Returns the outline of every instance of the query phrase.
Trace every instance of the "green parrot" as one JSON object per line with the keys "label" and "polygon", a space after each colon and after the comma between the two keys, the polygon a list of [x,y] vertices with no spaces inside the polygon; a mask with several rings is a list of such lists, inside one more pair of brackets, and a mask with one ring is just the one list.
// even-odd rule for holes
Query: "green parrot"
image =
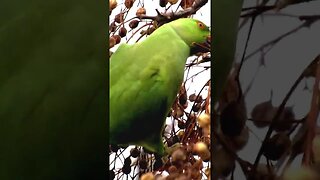
{"label": "green parrot", "polygon": [[24,0],[0,0],[0,14],[0,119],[0,180],[22,180],[27,179],[38,180],[107,179],[107,122],[108,81],[107,76],[108,72],[106,31],[107,27],[106,1],[69,0],[54,0],[50,1],[34,0],[30,1]]}
{"label": "green parrot", "polygon": [[177,95],[183,79],[185,63],[190,54],[190,48],[195,46],[194,43],[204,43],[210,35],[210,30],[205,24],[197,20],[189,18],[180,18],[164,25],[160,27],[144,40],[133,45],[121,44],[114,54],[110,57],[110,77],[109,86],[110,90],[109,94],[110,110],[109,116],[110,120],[109,125],[109,144],[135,145],[139,145],[144,147],[148,150],[156,153],[160,155],[164,155],[166,151],[162,139],[162,133],[166,117]]}

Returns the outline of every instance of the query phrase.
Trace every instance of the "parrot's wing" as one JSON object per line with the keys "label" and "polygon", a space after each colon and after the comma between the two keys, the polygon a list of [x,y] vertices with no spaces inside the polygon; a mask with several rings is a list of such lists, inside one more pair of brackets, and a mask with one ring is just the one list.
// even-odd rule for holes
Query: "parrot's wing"
{"label": "parrot's wing", "polygon": [[161,137],[162,128],[168,112],[175,98],[183,78],[184,69],[184,65],[189,53],[189,47],[175,34],[168,30],[154,34],[142,42],[132,45],[121,45],[117,51],[111,56],[110,63],[110,142],[118,144],[134,144],[141,145],[155,152],[163,153],[163,145]]}
{"label": "parrot's wing", "polygon": [[107,121],[107,82],[105,29],[106,11],[104,2],[94,2],[82,0],[29,1],[5,0],[0,2],[0,10],[2,14],[0,18],[0,139],[0,179],[105,179],[106,174],[105,165],[106,145],[107,137],[106,133]]}

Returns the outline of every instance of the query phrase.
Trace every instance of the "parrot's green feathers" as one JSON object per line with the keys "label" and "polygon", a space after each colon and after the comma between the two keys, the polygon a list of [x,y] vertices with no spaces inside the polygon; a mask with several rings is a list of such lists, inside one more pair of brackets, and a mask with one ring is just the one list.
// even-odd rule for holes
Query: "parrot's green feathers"
{"label": "parrot's green feathers", "polygon": [[191,46],[195,43],[200,43],[205,42],[210,33],[209,28],[199,21],[188,18],[182,18],[166,24],[160,27],[144,40],[135,44],[131,45],[122,44],[110,58],[110,124],[110,137],[109,135],[110,144],[124,144],[139,145],[143,146],[149,150],[160,154],[164,154],[164,148],[162,140],[162,135],[163,127],[167,114],[175,99],[183,79],[184,69],[185,63],[189,55]]}

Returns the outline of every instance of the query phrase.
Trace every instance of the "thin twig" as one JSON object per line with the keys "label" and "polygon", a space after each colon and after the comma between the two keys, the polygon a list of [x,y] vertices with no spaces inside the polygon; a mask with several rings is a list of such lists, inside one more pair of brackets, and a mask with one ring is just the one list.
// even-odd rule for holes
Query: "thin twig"
{"label": "thin twig", "polygon": [[244,62],[244,58],[245,58],[248,45],[251,35],[252,31],[256,16],[255,16],[253,17],[252,17],[249,30],[245,45],[244,51],[240,62],[239,67],[237,71],[235,79],[238,85],[238,87],[239,95],[237,100],[240,101],[243,95],[242,89],[241,87],[240,80],[239,78],[242,67]]}
{"label": "thin twig", "polygon": [[276,112],[273,118],[272,119],[271,123],[267,132],[264,139],[254,163],[254,169],[256,170],[258,164],[263,153],[264,148],[266,143],[269,139],[274,129],[274,128],[278,122],[280,116],[287,102],[291,96],[294,91],[297,87],[301,81],[305,76],[305,72],[312,66],[320,60],[320,54],[319,56],[315,58],[301,74],[290,89],[288,93],[286,95]]}
{"label": "thin twig", "polygon": [[316,76],[314,85],[313,90],[313,95],[312,97],[311,106],[309,114],[307,118],[307,133],[306,144],[304,152],[303,159],[302,163],[307,166],[311,165],[312,147],[312,141],[315,135],[316,130],[317,118],[319,114],[319,93],[320,73],[320,65],[319,60],[320,62],[320,56],[318,56],[317,60],[318,64],[317,65]]}
{"label": "thin twig", "polygon": [[246,61],[257,53],[268,47],[273,45],[279,42],[286,37],[298,31],[304,27],[310,27],[315,21],[319,20],[318,16],[307,16],[309,17],[304,16],[303,15],[302,20],[307,20],[295,28],[287,32],[272,40],[264,44],[260,47],[253,51],[253,52],[246,56],[244,60]]}

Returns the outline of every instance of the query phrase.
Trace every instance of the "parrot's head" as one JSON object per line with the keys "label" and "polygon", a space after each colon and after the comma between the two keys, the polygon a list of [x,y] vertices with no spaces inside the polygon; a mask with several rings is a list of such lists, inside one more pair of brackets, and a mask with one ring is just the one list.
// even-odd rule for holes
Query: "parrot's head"
{"label": "parrot's head", "polygon": [[180,19],[170,22],[170,25],[175,31],[182,39],[184,41],[191,47],[194,46],[194,43],[199,43],[197,44],[204,43],[210,38],[210,31],[209,27],[205,25],[205,24],[198,20],[190,18],[180,18]]}

